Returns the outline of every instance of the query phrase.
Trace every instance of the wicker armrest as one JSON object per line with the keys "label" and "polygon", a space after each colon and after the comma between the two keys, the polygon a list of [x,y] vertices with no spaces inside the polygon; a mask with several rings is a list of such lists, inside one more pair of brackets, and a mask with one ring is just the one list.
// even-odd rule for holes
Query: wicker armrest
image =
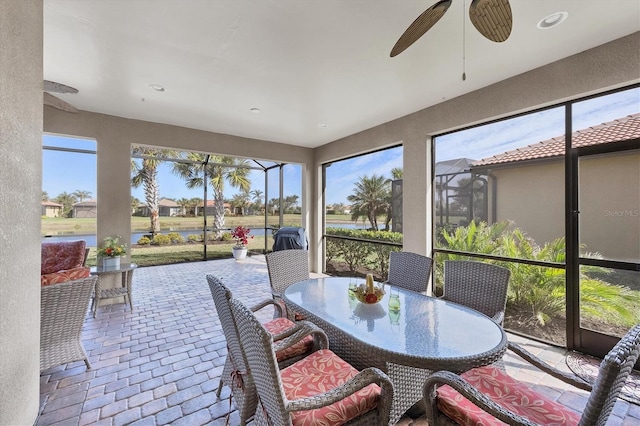
{"label": "wicker armrest", "polygon": [[273,337],[274,343],[274,350],[277,352],[294,345],[307,336],[312,335],[315,341],[315,350],[324,349],[329,349],[328,338],[322,329],[313,323],[306,321],[300,321],[293,327]]}
{"label": "wicker armrest", "polygon": [[573,374],[564,372],[550,365],[526,350],[517,344],[509,341],[507,348],[531,364],[548,374],[556,378],[577,388],[588,391],[592,391],[592,385],[588,383],[579,377]]}
{"label": "wicker armrest", "polygon": [[431,374],[424,383],[424,397],[427,402],[425,405],[427,418],[430,423],[438,424],[438,411],[436,405],[436,390],[439,385],[449,385],[469,401],[498,419],[510,425],[539,426],[525,418],[507,410],[480,392],[465,380],[457,374],[447,371],[439,371]]}
{"label": "wicker armrest", "polygon": [[289,401],[287,402],[286,407],[288,411],[295,411],[317,409],[334,403],[341,400],[371,384],[378,384],[382,389],[382,393],[381,397],[391,401],[393,397],[393,384],[387,375],[377,368],[370,367],[361,371],[355,376],[345,383],[327,392],[310,397]]}
{"label": "wicker armrest", "polygon": [[500,325],[502,324],[504,320],[505,312],[503,311],[499,311],[501,312],[497,312],[492,318],[494,321],[495,322]]}
{"label": "wicker armrest", "polygon": [[273,306],[276,311],[276,316],[274,317],[281,317],[283,316],[282,307],[279,303],[272,299],[265,299],[252,307],[249,309],[253,312],[255,312],[264,308],[270,305],[274,305]]}

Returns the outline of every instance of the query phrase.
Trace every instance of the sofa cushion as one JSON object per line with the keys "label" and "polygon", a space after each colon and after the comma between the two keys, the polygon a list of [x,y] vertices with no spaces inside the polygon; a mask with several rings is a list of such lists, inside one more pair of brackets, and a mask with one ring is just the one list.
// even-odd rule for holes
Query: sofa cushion
{"label": "sofa cushion", "polygon": [[86,243],[83,239],[78,241],[52,242],[42,243],[41,254],[41,275],[48,274],[64,270],[69,270],[83,266],[84,262]]}
{"label": "sofa cushion", "polygon": [[84,267],[80,267],[67,270],[60,271],[48,274],[41,275],[41,285],[44,286],[66,282],[83,278],[90,276],[90,268]]}

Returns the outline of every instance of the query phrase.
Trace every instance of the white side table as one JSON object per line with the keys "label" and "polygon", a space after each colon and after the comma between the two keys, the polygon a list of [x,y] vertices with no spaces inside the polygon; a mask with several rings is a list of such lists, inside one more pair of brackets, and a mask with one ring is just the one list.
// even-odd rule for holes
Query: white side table
{"label": "white side table", "polygon": [[[137,264],[133,263],[122,263],[119,268],[98,266],[90,268],[90,274],[98,276],[95,286],[94,296],[92,304],[92,310],[94,318],[99,304],[99,301],[103,299],[110,299],[124,297],[126,303],[128,299],[131,311],[133,310],[132,303],[132,295],[131,297],[133,271],[137,268]],[[101,288],[101,278],[106,275],[111,275],[114,274],[121,274],[122,282],[122,286],[113,288]]]}

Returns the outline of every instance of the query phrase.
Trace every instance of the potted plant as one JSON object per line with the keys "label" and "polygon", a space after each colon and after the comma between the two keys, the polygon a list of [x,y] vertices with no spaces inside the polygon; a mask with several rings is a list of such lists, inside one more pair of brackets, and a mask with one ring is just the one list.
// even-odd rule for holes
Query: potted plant
{"label": "potted plant", "polygon": [[235,244],[232,249],[233,255],[236,260],[244,259],[247,254],[247,245],[249,239],[253,239],[253,235],[249,235],[251,229],[238,226],[232,230],[231,234],[235,241]]}
{"label": "potted plant", "polygon": [[97,250],[97,254],[102,260],[102,264],[103,268],[118,269],[120,268],[120,260],[122,256],[126,255],[127,245],[120,242],[120,236],[108,236],[110,237],[105,237],[102,243]]}

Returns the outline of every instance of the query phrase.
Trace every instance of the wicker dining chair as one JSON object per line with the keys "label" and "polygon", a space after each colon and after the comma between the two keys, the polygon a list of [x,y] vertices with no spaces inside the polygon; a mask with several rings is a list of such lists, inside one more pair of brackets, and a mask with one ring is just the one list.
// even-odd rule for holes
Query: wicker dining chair
{"label": "wicker dining chair", "polygon": [[[206,276],[226,340],[228,352],[217,392],[219,398],[223,385],[230,386],[240,417],[240,422],[243,426],[248,419],[252,417],[256,408],[257,397],[252,377],[248,370],[245,356],[241,346],[236,325],[230,308],[231,292],[218,278],[211,275]],[[280,368],[289,365],[314,351],[328,347],[327,337],[321,329],[311,323],[305,321],[294,323],[280,315],[280,318],[269,321],[266,325],[276,340],[275,347]],[[255,311],[271,305],[280,313],[280,306],[270,298],[252,308]]]}
{"label": "wicker dining chair", "polygon": [[290,249],[270,252],[265,255],[270,283],[273,296],[287,313],[287,317],[292,320],[296,320],[296,313],[288,311],[281,296],[288,286],[296,282],[310,279],[309,258],[308,251],[303,249]]}
{"label": "wicker dining chair", "polygon": [[507,292],[510,275],[510,270],[499,266],[481,262],[460,260],[449,260],[444,262],[444,292],[442,299],[452,301],[467,306],[492,318],[497,323],[502,325],[504,318],[506,306]]}
{"label": "wicker dining chair", "polygon": [[402,251],[398,252],[395,251],[390,253],[389,262],[389,270],[387,283],[410,290],[421,293],[427,291],[427,288],[432,265],[432,258],[415,253]]}
{"label": "wicker dining chair", "polygon": [[349,364],[327,349],[317,351],[284,369],[278,369],[272,347],[272,337],[256,318],[253,313],[237,300],[231,300],[231,306],[242,343],[258,394],[258,406],[254,418],[254,423],[259,426],[273,426],[331,424],[366,425],[387,425],[389,421],[389,412],[393,396],[393,385],[389,378],[378,368],[367,368],[359,372]]}
{"label": "wicker dining chair", "polygon": [[45,286],[41,286],[40,315],[40,371],[59,365],[75,361],[84,360],[87,369],[91,368],[88,358],[81,341],[81,334],[90,300],[97,279],[96,275],[84,278]]}
{"label": "wicker dining chair", "polygon": [[517,344],[509,343],[509,349],[543,371],[573,386],[590,392],[585,408],[581,414],[576,412],[545,395],[534,390],[527,385],[514,379],[495,366],[487,366],[473,369],[459,376],[447,371],[439,371],[429,376],[424,385],[424,396],[427,418],[430,425],[452,424],[476,424],[491,425],[497,423],[496,418],[511,425],[530,425],[565,424],[587,426],[605,425],[624,384],[640,354],[640,325],[636,325],[620,340],[601,362],[598,375],[593,386],[574,375],[560,371],[531,354]]}

